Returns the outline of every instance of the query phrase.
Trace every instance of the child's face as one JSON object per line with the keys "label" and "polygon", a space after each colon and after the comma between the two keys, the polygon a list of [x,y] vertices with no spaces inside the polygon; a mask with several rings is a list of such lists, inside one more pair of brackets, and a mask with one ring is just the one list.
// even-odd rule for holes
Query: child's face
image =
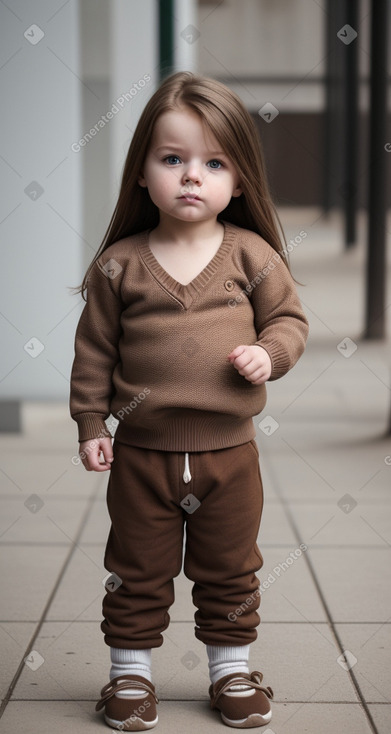
{"label": "child's face", "polygon": [[185,107],[180,110],[165,112],[157,119],[151,143],[139,181],[140,186],[147,187],[151,199],[158,208],[161,215],[186,222],[215,221],[218,214],[225,209],[233,196],[239,196],[241,192],[239,176],[233,164],[228,157],[221,149],[221,145],[195,112]]}

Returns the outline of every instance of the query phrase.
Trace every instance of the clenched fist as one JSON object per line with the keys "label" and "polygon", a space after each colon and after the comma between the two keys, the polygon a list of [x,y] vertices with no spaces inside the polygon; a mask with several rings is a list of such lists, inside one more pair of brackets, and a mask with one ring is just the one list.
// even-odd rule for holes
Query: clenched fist
{"label": "clenched fist", "polygon": [[256,385],[260,385],[267,381],[271,375],[272,365],[268,352],[263,347],[256,345],[239,345],[229,354],[227,358],[239,373],[247,380]]}

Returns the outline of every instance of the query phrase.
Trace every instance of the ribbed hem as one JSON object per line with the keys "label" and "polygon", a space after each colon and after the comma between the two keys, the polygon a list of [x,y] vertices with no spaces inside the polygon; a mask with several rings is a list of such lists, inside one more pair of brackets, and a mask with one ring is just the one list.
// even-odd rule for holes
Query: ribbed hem
{"label": "ribbed hem", "polygon": [[78,438],[79,442],[94,439],[108,437],[112,438],[112,435],[106,425],[103,414],[95,413],[82,413],[71,416],[77,423],[79,436]]}
{"label": "ribbed hem", "polygon": [[118,442],[139,447],[165,451],[188,452],[196,451],[200,452],[217,450],[243,444],[255,438],[255,430],[252,418],[241,420],[219,415],[207,415],[192,410],[184,411],[172,418],[162,420],[155,424],[152,432],[150,428],[123,423],[119,424],[116,431],[115,438]]}

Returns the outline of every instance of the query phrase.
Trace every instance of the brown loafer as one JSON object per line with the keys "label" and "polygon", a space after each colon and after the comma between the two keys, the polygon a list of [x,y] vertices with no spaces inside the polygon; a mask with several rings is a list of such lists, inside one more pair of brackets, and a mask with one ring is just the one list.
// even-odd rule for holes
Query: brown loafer
{"label": "brown loafer", "polygon": [[[247,728],[263,726],[269,723],[272,717],[271,707],[269,701],[274,695],[271,687],[264,688],[261,684],[263,677],[262,673],[255,671],[249,674],[245,673],[231,674],[219,679],[215,684],[210,686],[209,691],[211,709],[219,710],[223,723],[229,726],[239,728]],[[246,689],[238,689],[237,686],[246,686]]]}
{"label": "brown loafer", "polygon": [[[94,710],[98,711],[104,707],[105,711],[104,717],[107,724],[118,731],[141,731],[151,729],[157,724],[158,720],[156,705],[159,701],[155,693],[155,689],[151,682],[145,678],[137,675],[122,675],[113,679],[101,689],[101,697]],[[119,698],[115,694],[121,690],[139,688],[145,691],[136,698]]]}

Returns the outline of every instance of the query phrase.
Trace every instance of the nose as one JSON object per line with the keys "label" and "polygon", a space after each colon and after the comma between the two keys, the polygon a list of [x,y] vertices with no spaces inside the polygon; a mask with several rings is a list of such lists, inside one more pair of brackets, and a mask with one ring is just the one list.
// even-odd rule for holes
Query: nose
{"label": "nose", "polygon": [[200,164],[194,161],[188,162],[188,164],[184,173],[184,183],[192,182],[196,185],[200,186],[202,183],[202,174],[200,168]]}

